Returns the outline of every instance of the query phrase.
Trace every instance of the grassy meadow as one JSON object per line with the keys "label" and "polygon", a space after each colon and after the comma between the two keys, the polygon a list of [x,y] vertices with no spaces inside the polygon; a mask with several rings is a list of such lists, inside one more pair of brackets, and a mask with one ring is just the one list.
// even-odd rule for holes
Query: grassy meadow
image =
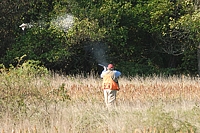
{"label": "grassy meadow", "polygon": [[17,68],[11,68],[8,70],[3,67],[1,68],[0,79],[0,132],[3,133],[59,133],[196,133],[200,132],[200,85],[198,76],[194,78],[187,76],[171,76],[167,77],[154,75],[155,76],[143,77],[138,76],[132,77],[120,77],[119,81],[120,85],[120,90],[117,94],[117,106],[111,110],[108,110],[105,106],[103,96],[103,91],[101,88],[102,79],[100,79],[98,75],[91,74],[86,76],[78,75],[77,76],[57,74],[55,72],[47,73],[45,69],[38,67],[30,67],[26,64],[24,64]]}

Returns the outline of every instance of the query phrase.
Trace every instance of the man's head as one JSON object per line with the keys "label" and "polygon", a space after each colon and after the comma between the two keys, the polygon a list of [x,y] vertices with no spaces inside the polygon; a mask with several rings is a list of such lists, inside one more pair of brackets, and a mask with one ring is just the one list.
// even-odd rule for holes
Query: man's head
{"label": "man's head", "polygon": [[109,70],[113,70],[114,68],[113,64],[109,64],[107,68]]}

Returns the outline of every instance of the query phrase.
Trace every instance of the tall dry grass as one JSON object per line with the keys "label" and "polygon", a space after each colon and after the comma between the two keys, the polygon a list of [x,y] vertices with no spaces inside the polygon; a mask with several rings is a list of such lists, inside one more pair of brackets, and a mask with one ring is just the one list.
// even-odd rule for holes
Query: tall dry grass
{"label": "tall dry grass", "polygon": [[68,75],[60,75],[55,73],[47,74],[37,74],[25,71],[24,68],[22,70],[18,69],[12,69],[8,71],[1,70],[0,79],[1,83],[0,90],[0,131],[7,133],[14,132],[60,133],[75,133],[79,132],[96,133],[122,133],[145,132],[166,132],[170,133],[177,132],[200,132],[200,110],[199,106],[200,96],[200,87],[199,78],[194,78],[187,76],[172,76],[168,77],[162,76],[156,76],[142,77],[138,76],[132,77],[121,77],[119,80],[120,86],[120,90],[117,94],[117,106],[112,111],[105,108],[103,96],[103,91],[101,88],[102,81],[98,75],[89,75],[86,77],[80,75],[74,76]]}

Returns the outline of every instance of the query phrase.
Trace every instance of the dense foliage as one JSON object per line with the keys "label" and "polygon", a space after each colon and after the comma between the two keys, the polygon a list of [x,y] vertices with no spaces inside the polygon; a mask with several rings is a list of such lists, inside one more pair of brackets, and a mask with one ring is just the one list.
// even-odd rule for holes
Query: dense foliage
{"label": "dense foliage", "polygon": [[[40,61],[42,65],[53,70],[61,70],[67,73],[74,74],[81,72],[101,71],[102,69],[97,66],[98,62],[106,65],[113,62],[118,70],[119,68],[123,73],[132,75],[139,74],[166,73],[164,74],[198,74],[200,69],[198,66],[200,58],[199,49],[199,30],[200,32],[199,21],[200,16],[199,9],[199,5],[198,1],[188,0],[128,0],[105,0],[101,1],[95,0],[64,0],[60,1],[54,0],[31,0],[27,1],[21,0],[2,0],[0,3],[0,13],[2,17],[0,19],[0,62],[8,67],[10,64],[17,65],[15,57],[21,57],[26,54],[25,59]],[[28,24],[23,31],[19,26],[24,23]]]}

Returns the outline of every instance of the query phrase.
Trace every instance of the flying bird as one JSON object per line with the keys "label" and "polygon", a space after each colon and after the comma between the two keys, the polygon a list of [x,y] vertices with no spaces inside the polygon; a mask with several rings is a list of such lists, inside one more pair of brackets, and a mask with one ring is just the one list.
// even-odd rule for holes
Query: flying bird
{"label": "flying bird", "polygon": [[27,29],[28,25],[28,24],[23,23],[18,27],[22,28],[23,32],[25,29],[26,27]]}

